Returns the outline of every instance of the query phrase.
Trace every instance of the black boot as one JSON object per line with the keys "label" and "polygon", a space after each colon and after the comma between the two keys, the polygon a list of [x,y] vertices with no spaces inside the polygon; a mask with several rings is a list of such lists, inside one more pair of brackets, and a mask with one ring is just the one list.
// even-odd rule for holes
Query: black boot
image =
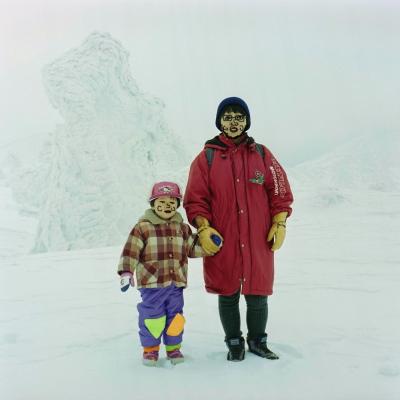
{"label": "black boot", "polygon": [[245,348],[243,336],[238,338],[233,338],[225,341],[227,345],[229,350],[227,356],[227,360],[231,361],[235,361],[235,362],[244,360],[245,356]]}
{"label": "black boot", "polygon": [[275,354],[275,353],[268,349],[267,344],[267,336],[265,333],[264,335],[255,339],[247,339],[248,347],[249,347],[249,351],[261,357],[273,360],[279,359],[278,355]]}

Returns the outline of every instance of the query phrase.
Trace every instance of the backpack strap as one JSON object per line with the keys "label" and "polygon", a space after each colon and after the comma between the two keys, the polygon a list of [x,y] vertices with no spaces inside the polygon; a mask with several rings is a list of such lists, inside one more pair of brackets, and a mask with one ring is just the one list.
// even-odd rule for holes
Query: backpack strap
{"label": "backpack strap", "polygon": [[265,154],[264,149],[262,145],[258,143],[256,143],[255,146],[257,152],[259,153],[263,160],[264,160],[264,158]]}
{"label": "backpack strap", "polygon": [[208,166],[211,167],[214,156],[215,149],[207,147],[205,150]]}

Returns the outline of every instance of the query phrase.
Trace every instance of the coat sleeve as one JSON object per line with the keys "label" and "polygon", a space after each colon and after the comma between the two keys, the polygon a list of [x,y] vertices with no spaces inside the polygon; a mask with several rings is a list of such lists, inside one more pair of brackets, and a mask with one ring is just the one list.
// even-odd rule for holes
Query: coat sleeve
{"label": "coat sleeve", "polygon": [[183,204],[189,222],[194,226],[194,218],[200,215],[204,217],[211,222],[212,218],[210,204],[210,192],[208,178],[209,180],[209,169],[204,151],[202,151],[195,159],[192,163],[190,168],[189,175],[184,197]]}
{"label": "coat sleeve", "polygon": [[186,252],[187,256],[191,258],[199,258],[204,257],[207,255],[206,254],[202,248],[198,240],[198,236],[197,234],[193,234],[189,225],[185,224],[185,228]]}
{"label": "coat sleeve", "polygon": [[130,233],[121,255],[118,267],[118,274],[120,275],[125,272],[129,272],[134,273],[137,265],[139,263],[140,257],[141,252],[144,247],[144,239],[139,224],[136,224]]}
{"label": "coat sleeve", "polygon": [[293,203],[293,195],[285,171],[270,151],[264,146],[265,155],[264,160],[266,168],[266,174],[265,185],[270,205],[271,217],[281,212],[287,211],[289,217],[292,212],[291,204]]}

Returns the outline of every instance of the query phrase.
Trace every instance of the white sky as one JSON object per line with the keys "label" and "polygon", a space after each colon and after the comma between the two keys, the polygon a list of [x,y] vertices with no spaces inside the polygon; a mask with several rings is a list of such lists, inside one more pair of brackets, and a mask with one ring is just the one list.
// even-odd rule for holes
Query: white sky
{"label": "white sky", "polygon": [[141,89],[162,99],[166,104],[166,117],[171,128],[189,143],[195,154],[207,139],[215,135],[214,120],[217,105],[224,97],[236,95],[247,100],[252,114],[252,126],[250,133],[257,141],[265,143],[285,163],[292,164],[317,155],[352,136],[400,130],[400,78],[400,3],[396,1],[322,1],[306,2],[299,0],[281,2],[233,0],[227,1],[134,1],[61,0],[57,1],[0,1],[0,145],[25,137],[39,137],[63,120],[51,107],[41,82],[41,68],[72,48],[79,46],[90,33],[97,30],[108,32],[129,52],[132,75]]}

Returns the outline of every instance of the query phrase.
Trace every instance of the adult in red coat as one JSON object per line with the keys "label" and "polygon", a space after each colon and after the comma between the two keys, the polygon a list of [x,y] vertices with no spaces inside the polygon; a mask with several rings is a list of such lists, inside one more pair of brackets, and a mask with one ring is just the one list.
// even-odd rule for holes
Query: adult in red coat
{"label": "adult in red coat", "polygon": [[[217,110],[216,126],[222,133],[206,142],[204,149],[194,160],[191,166],[183,204],[190,223],[197,227],[201,245],[206,252],[216,256],[204,258],[204,275],[206,291],[219,294],[219,308],[221,320],[226,335],[225,340],[229,348],[228,359],[236,362],[244,358],[244,341],[240,327],[239,297],[241,292],[245,297],[247,305],[247,339],[249,350],[260,356],[272,359],[278,358],[266,345],[267,336],[265,332],[268,312],[267,297],[272,294],[274,277],[274,252],[282,245],[286,230],[286,219],[291,213],[292,193],[284,170],[269,150],[264,146],[256,143],[246,132],[251,126],[250,113],[247,105],[241,98],[231,97],[222,101]],[[223,241],[221,250],[212,239],[212,235],[218,235]]]}

